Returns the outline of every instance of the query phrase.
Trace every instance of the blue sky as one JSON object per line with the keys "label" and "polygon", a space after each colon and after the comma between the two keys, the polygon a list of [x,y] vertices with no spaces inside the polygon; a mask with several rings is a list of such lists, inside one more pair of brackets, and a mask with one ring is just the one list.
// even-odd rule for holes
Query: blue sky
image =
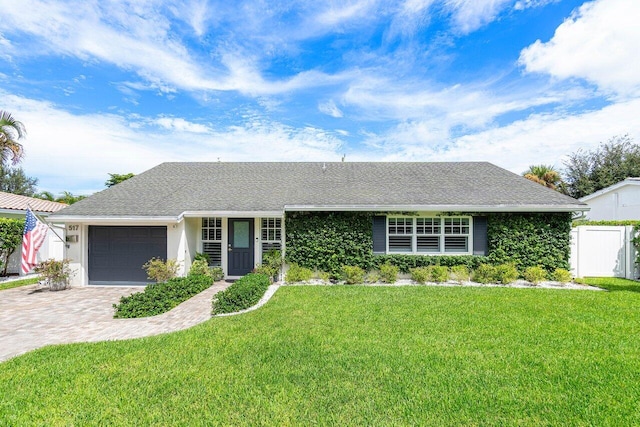
{"label": "blue sky", "polygon": [[640,143],[640,28],[635,21],[640,14],[639,0],[556,1],[552,0],[258,1],[81,0],[77,1],[0,0],[4,16],[0,21],[0,108],[11,112],[27,126],[26,157],[22,165],[28,175],[38,177],[40,190],[86,194],[102,189],[108,173],[139,173],[164,161],[339,161],[344,155],[348,161],[489,161],[519,174],[531,164],[552,164],[560,169],[567,155],[579,149],[590,149],[616,135],[628,134]]}

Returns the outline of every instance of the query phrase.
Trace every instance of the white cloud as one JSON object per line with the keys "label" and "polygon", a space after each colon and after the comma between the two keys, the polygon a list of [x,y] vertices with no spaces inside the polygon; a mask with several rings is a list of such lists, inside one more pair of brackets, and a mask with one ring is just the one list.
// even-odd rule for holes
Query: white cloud
{"label": "white cloud", "polygon": [[568,105],[573,102],[584,99],[592,94],[587,91],[578,89],[533,88],[521,87],[517,88],[505,87],[499,90],[495,81],[470,83],[466,85],[458,84],[442,88],[433,88],[426,82],[394,82],[391,78],[375,77],[363,75],[347,89],[341,100],[344,104],[357,107],[365,119],[371,120],[390,119],[404,122],[415,120],[435,120],[442,126],[454,126],[461,125],[472,128],[481,128],[488,125],[496,118],[503,114],[521,111],[531,108],[562,102]]}
{"label": "white cloud", "polygon": [[519,174],[532,164],[551,164],[561,168],[568,155],[580,149],[591,149],[617,135],[629,134],[636,142],[640,140],[640,124],[636,119],[640,114],[640,98],[608,106],[598,110],[572,115],[564,113],[536,114],[502,127],[488,129],[456,138],[448,135],[449,128],[436,121],[418,121],[399,125],[381,135],[373,135],[368,138],[369,147],[374,149],[373,153],[369,150],[354,155],[360,160],[376,159],[414,161],[489,161]]}
{"label": "white cloud", "polygon": [[561,0],[518,0],[514,5],[514,10],[523,10],[531,8],[540,7],[544,6],[551,3],[556,3]]}
{"label": "white cloud", "polygon": [[356,0],[354,1],[347,1],[329,2],[328,7],[316,16],[317,21],[324,26],[328,26],[332,27],[353,19],[365,16],[371,9],[375,5],[375,1],[367,0]]}
{"label": "white cloud", "polygon": [[445,6],[452,11],[453,20],[461,33],[466,34],[478,29],[479,28],[494,20],[499,13],[511,0],[446,0]]}
{"label": "white cloud", "polygon": [[196,123],[190,122],[182,118],[166,117],[161,117],[154,120],[152,122],[160,126],[165,129],[178,132],[198,133],[203,134],[210,133],[211,129],[204,125]]}
{"label": "white cloud", "polygon": [[338,108],[333,100],[329,100],[327,101],[319,104],[318,107],[319,111],[335,118],[339,118],[343,117],[343,112]]}
{"label": "white cloud", "polygon": [[640,93],[640,28],[637,21],[640,11],[640,1],[620,0],[599,0],[594,2],[586,3],[574,12],[571,17],[558,27],[552,39],[547,42],[538,41],[522,50],[519,61],[528,72],[546,73],[561,79],[576,77],[585,79],[608,91],[612,91],[621,96],[636,95]]}
{"label": "white cloud", "polygon": [[[23,35],[21,45],[32,43],[28,50],[0,43],[0,54],[31,55],[35,52],[42,54],[69,55],[88,61],[105,61],[125,70],[131,70],[150,83],[146,87],[157,88],[163,92],[171,92],[178,88],[194,91],[237,91],[252,95],[263,95],[283,93],[309,87],[321,86],[341,78],[312,70],[307,70],[286,79],[265,80],[262,76],[258,64],[261,57],[254,57],[241,46],[222,44],[218,49],[219,63],[210,56],[202,58],[189,51],[155,2],[137,2],[114,1],[104,4],[97,0],[73,3],[73,14],[69,14],[69,4],[44,2],[37,0],[23,0],[4,8],[3,17],[0,21],[0,31],[15,35]],[[191,15],[191,22],[196,32],[204,31],[204,21],[196,23]],[[0,0],[0,7],[7,1]]]}
{"label": "white cloud", "polygon": [[75,115],[50,103],[0,92],[4,107],[25,124],[27,136],[23,143],[27,155],[22,165],[27,175],[39,178],[39,188],[56,193],[66,190],[76,194],[88,194],[101,189],[109,173],[139,173],[165,161],[215,161],[219,158],[225,161],[283,160],[288,161],[337,160],[343,143],[334,133],[314,127],[295,128],[254,116],[247,116],[242,124],[215,129],[175,117],[151,118],[133,115],[127,117],[115,114],[93,114]]}

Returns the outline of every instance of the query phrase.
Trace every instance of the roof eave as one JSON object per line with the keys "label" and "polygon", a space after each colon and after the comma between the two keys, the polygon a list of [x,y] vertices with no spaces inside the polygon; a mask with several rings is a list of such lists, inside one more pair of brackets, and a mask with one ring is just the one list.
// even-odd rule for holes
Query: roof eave
{"label": "roof eave", "polygon": [[382,212],[393,211],[403,212],[404,211],[426,211],[449,212],[566,212],[587,211],[591,209],[586,205],[579,204],[555,205],[357,205],[285,205],[284,211],[378,211]]}
{"label": "roof eave", "polygon": [[213,210],[209,211],[184,211],[178,218],[191,218],[214,217],[282,217],[285,211],[281,210],[251,210],[243,211],[221,210]]}
{"label": "roof eave", "polygon": [[73,222],[80,223],[103,224],[108,224],[116,222],[139,223],[149,224],[150,223],[159,223],[163,224],[180,222],[181,218],[173,216],[94,216],[72,215],[54,215],[49,217],[50,222],[59,222],[68,223]]}
{"label": "roof eave", "polygon": [[624,180],[605,188],[604,188],[586,196],[584,196],[578,199],[582,202],[586,202],[593,199],[609,193],[618,189],[622,187],[629,186],[640,186],[640,181],[636,178],[628,178]]}

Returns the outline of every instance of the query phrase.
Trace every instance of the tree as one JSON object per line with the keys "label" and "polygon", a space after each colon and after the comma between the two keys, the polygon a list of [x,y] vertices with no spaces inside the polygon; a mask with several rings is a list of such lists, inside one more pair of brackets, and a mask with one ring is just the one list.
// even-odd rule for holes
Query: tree
{"label": "tree", "polygon": [[36,186],[39,179],[26,176],[22,168],[18,167],[14,168],[6,167],[0,164],[0,191],[21,195],[33,197],[36,192]]}
{"label": "tree", "polygon": [[24,126],[21,122],[14,119],[9,112],[0,110],[0,163],[4,164],[10,160],[14,165],[20,161],[24,154],[23,146],[18,141],[19,139],[23,138],[26,133]]}
{"label": "tree", "polygon": [[60,197],[59,197],[55,200],[56,202],[65,203],[69,205],[73,204],[87,197],[83,195],[74,195],[70,192],[68,191],[64,191]]}
{"label": "tree", "polygon": [[7,276],[8,259],[15,251],[18,246],[22,244],[24,226],[25,222],[23,219],[3,218],[0,217],[0,263],[2,266],[2,275]]}
{"label": "tree", "polygon": [[123,174],[109,173],[110,178],[105,182],[106,187],[111,187],[119,183],[136,176],[132,173]]}
{"label": "tree", "polygon": [[535,182],[547,187],[555,190],[559,186],[561,182],[561,178],[560,174],[555,170],[553,166],[543,165],[531,165],[528,170],[523,173],[523,176],[528,179]]}
{"label": "tree", "polygon": [[569,155],[569,159],[564,163],[565,169],[563,174],[565,183],[565,193],[575,198],[580,198],[619,182],[629,177],[640,177],[640,145],[634,144],[631,137],[625,136],[614,136],[605,143],[601,143],[596,149],[589,151],[579,150]]}
{"label": "tree", "polygon": [[36,194],[32,197],[38,198],[43,200],[54,201],[55,201],[55,197],[54,194],[48,191],[43,191],[41,192]]}

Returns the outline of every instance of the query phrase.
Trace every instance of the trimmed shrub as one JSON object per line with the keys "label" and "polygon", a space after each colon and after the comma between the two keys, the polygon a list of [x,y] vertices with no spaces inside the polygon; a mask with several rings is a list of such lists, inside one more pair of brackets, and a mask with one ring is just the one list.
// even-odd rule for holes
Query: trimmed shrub
{"label": "trimmed shrub", "polygon": [[419,284],[423,284],[431,280],[431,268],[427,267],[416,267],[410,269],[411,279]]}
{"label": "trimmed shrub", "polygon": [[501,264],[495,267],[495,280],[500,283],[505,284],[509,284],[516,281],[518,278],[519,274],[514,264],[508,263],[504,263],[506,264]]}
{"label": "trimmed shrub", "polygon": [[391,284],[397,282],[397,277],[399,273],[399,267],[392,265],[389,263],[385,263],[379,267],[380,274],[380,278],[382,282]]}
{"label": "trimmed shrub", "polygon": [[291,283],[308,281],[313,277],[313,273],[309,268],[301,267],[295,263],[290,265],[285,277],[286,282]]}
{"label": "trimmed shrub", "polygon": [[251,271],[254,273],[267,275],[272,281],[277,281],[283,264],[282,256],[280,251],[275,249],[271,249],[263,254],[263,262]]}
{"label": "trimmed shrub", "polygon": [[211,277],[211,273],[210,269],[206,260],[202,259],[195,259],[192,263],[189,271],[188,276],[201,275],[207,276]]}
{"label": "trimmed shrub", "polygon": [[545,269],[540,266],[534,266],[528,267],[524,270],[523,276],[526,280],[534,285],[546,280],[547,276]]}
{"label": "trimmed shrub", "polygon": [[217,293],[214,297],[212,305],[213,314],[218,314],[235,312],[246,309],[258,303],[270,285],[270,279],[267,275],[254,273],[250,273],[237,280],[225,290]]}
{"label": "trimmed shrub", "polygon": [[173,259],[162,260],[162,259],[153,257],[141,267],[146,271],[149,280],[153,280],[159,283],[165,282],[177,276],[178,264],[177,260]]}
{"label": "trimmed shrub", "polygon": [[399,267],[401,273],[410,273],[411,268],[422,267],[427,267],[433,265],[439,265],[449,267],[460,265],[466,266],[469,270],[473,270],[482,263],[488,263],[488,258],[483,256],[463,255],[459,256],[439,255],[435,256],[425,255],[412,255],[394,254],[392,255],[377,255],[374,259],[374,265],[379,268],[382,265],[388,263]]}
{"label": "trimmed shrub", "polygon": [[194,260],[203,260],[207,262],[208,265],[210,262],[210,257],[208,254],[199,252],[196,252],[194,256]]}
{"label": "trimmed shrub", "polygon": [[365,275],[365,280],[364,278],[365,283],[376,283],[380,281],[381,277],[378,271],[372,270]]}
{"label": "trimmed shrub", "polygon": [[475,282],[484,284],[491,283],[496,281],[496,269],[493,265],[487,264],[481,264],[473,271],[472,278]]}
{"label": "trimmed shrub", "polygon": [[470,273],[468,268],[464,265],[456,265],[450,267],[450,278],[458,283],[462,283],[470,280]]}
{"label": "trimmed shrub", "polygon": [[314,277],[324,282],[329,282],[330,280],[330,274],[322,271],[317,271],[314,273]]}
{"label": "trimmed shrub", "polygon": [[431,270],[431,277],[434,282],[438,283],[442,283],[447,281],[449,276],[449,271],[448,267],[439,265],[436,265],[429,267]]}
{"label": "trimmed shrub", "polygon": [[119,304],[112,304],[115,309],[114,318],[135,318],[152,316],[164,313],[170,310],[186,300],[210,287],[213,283],[211,277],[200,275],[194,275],[184,278],[174,278],[164,282],[147,285],[143,292],[139,292],[121,298]]}
{"label": "trimmed shrub", "polygon": [[552,280],[562,283],[566,283],[571,282],[572,278],[571,274],[568,270],[557,268],[554,272],[552,276]]}
{"label": "trimmed shrub", "polygon": [[350,266],[346,265],[342,267],[344,281],[348,284],[360,284],[364,282],[365,273],[363,269],[357,266]]}
{"label": "trimmed shrub", "polygon": [[224,277],[224,272],[222,268],[223,267],[210,267],[211,276],[214,281],[219,281],[223,279]]}

